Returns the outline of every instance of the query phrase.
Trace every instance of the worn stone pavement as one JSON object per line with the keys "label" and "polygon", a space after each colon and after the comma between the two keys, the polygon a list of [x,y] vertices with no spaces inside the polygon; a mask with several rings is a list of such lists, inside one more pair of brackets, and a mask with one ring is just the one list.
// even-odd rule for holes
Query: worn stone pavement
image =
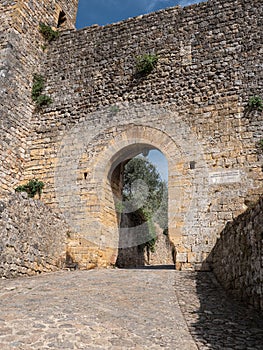
{"label": "worn stone pavement", "polygon": [[65,271],[33,277],[10,280],[0,279],[0,350],[19,349],[25,350],[50,349],[83,349],[87,350],[104,349],[168,349],[177,350],[216,349],[263,350],[263,336],[262,315],[239,304],[226,296],[209,273],[178,272],[172,269],[163,269],[154,268],[148,269],[73,271]]}

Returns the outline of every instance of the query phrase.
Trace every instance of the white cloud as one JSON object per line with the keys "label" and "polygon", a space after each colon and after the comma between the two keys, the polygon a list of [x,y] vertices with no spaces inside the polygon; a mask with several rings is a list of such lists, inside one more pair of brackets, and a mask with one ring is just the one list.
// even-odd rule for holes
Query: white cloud
{"label": "white cloud", "polygon": [[165,1],[159,0],[154,0],[150,1],[150,2],[147,7],[147,11],[150,11],[154,9],[156,5],[160,4],[158,3],[167,2],[164,0]]}

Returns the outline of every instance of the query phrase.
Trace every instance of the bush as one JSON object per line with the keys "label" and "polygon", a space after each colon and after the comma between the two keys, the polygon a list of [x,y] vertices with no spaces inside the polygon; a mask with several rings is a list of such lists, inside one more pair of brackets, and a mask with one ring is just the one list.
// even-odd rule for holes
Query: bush
{"label": "bush", "polygon": [[53,30],[50,26],[45,24],[41,22],[39,25],[39,32],[42,34],[46,41],[50,42],[49,43],[55,39],[59,36],[59,32]]}
{"label": "bush", "polygon": [[37,106],[41,107],[42,106],[46,105],[47,106],[51,104],[52,100],[50,97],[51,96],[44,95],[40,95],[36,101]]}
{"label": "bush", "polygon": [[257,96],[254,96],[250,98],[248,104],[249,108],[255,110],[262,111],[263,109],[263,102],[261,97]]}
{"label": "bush", "polygon": [[39,199],[40,198],[44,184],[43,182],[38,180],[39,179],[32,179],[34,180],[30,180],[27,184],[18,186],[15,190],[17,192],[26,192],[30,198],[32,198],[37,194],[39,195]]}
{"label": "bush", "polygon": [[258,146],[262,152],[263,150],[263,139],[261,139],[260,141],[259,139]]}
{"label": "bush", "polygon": [[49,105],[52,101],[50,97],[46,95],[42,94],[44,87],[44,77],[38,74],[34,74],[33,79],[33,83],[31,95],[32,99],[36,104],[39,107],[46,105]]}
{"label": "bush", "polygon": [[144,55],[137,57],[136,64],[136,72],[139,74],[144,74],[142,75],[148,74],[154,69],[157,64],[158,60],[158,56],[154,54],[144,54]]}
{"label": "bush", "polygon": [[42,76],[38,74],[34,74],[33,79],[32,93],[31,94],[33,101],[37,101],[38,97],[40,96],[44,88],[44,80],[43,76]]}

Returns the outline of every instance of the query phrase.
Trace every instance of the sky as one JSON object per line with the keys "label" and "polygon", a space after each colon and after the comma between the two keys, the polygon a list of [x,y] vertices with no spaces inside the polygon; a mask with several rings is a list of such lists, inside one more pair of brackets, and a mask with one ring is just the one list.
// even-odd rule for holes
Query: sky
{"label": "sky", "polygon": [[79,0],[79,6],[76,26],[78,29],[96,24],[100,25],[104,25],[121,21],[122,20],[162,9],[179,5],[182,6],[188,6],[188,5],[201,2],[201,0]]}
{"label": "sky", "polygon": [[167,182],[168,180],[168,163],[166,158],[163,154],[163,153],[158,150],[151,150],[149,153],[148,157],[147,157],[150,162],[155,166],[159,173],[162,179],[163,180]]}

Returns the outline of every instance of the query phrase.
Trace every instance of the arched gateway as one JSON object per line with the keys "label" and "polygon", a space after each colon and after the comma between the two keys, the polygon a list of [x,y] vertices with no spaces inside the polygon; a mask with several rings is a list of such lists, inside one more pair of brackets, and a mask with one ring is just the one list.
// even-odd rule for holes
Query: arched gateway
{"label": "arched gateway", "polygon": [[[182,264],[189,264],[188,259],[195,248],[195,242],[190,239],[198,220],[197,209],[201,212],[206,204],[207,171],[200,146],[188,127],[181,122],[176,122],[176,113],[173,112],[174,126],[172,127],[170,122],[166,124],[165,120],[171,120],[171,112],[163,108],[159,110],[155,105],[139,110],[129,107],[130,116],[136,115],[137,120],[149,119],[149,113],[159,114],[163,121],[163,125],[159,127],[136,123],[103,128],[104,124],[96,128],[100,129],[97,135],[91,134],[91,120],[97,119],[93,115],[68,132],[62,141],[55,173],[55,189],[59,205],[75,232],[75,236],[69,245],[69,253],[81,266],[88,267],[91,260],[91,255],[96,255],[99,265],[115,264],[119,245],[119,220],[116,208],[116,198],[120,197],[121,179],[121,164],[146,150],[157,149],[164,154],[168,162],[168,225],[170,240],[175,246],[177,254],[177,267],[180,268]],[[127,242],[138,241],[135,232],[133,237],[127,237]],[[127,113],[127,107],[123,107],[118,113]],[[106,118],[102,111],[101,119]],[[195,170],[193,164],[197,164]]]}

